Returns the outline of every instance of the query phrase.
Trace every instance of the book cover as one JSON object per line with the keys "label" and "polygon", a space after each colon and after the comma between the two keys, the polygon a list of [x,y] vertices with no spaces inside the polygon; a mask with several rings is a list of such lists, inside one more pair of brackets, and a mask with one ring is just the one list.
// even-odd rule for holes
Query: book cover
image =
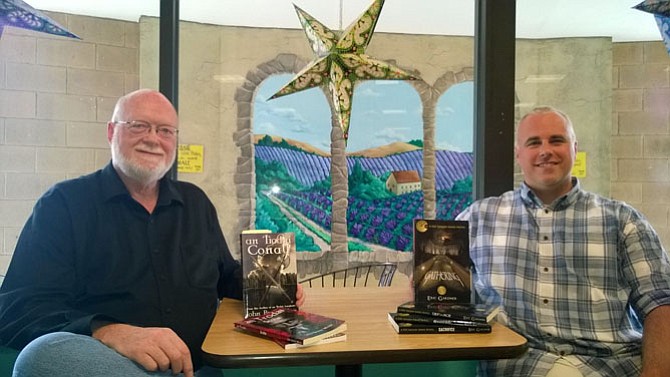
{"label": "book cover", "polygon": [[302,345],[302,344],[285,341],[286,340],[273,339],[276,343],[282,347],[287,350],[291,349],[295,349],[309,347],[313,346],[333,343],[346,341],[347,337],[346,333],[338,333],[333,335],[326,338],[322,339],[317,342],[313,344],[307,345]]}
{"label": "book cover", "polygon": [[399,322],[395,320],[394,313],[389,313],[388,318],[389,322],[398,334],[426,334],[449,333],[491,333],[491,326],[486,324],[482,326],[464,326],[442,325],[437,325],[423,324],[404,322]]}
{"label": "book cover", "polygon": [[260,315],[276,308],[296,308],[297,272],[295,237],[293,233],[274,233],[259,231],[244,231],[240,236],[241,248],[240,248],[243,273],[243,296],[244,318]]}
{"label": "book cover", "polygon": [[469,230],[468,221],[415,219],[413,234],[414,268],[413,277],[414,281],[415,299],[417,303],[472,303],[470,258],[469,253]]}
{"label": "book cover", "polygon": [[447,318],[452,320],[467,321],[482,323],[488,323],[494,319],[496,315],[500,312],[501,306],[491,306],[480,304],[418,304],[410,301],[397,306],[397,312],[444,318]]}
{"label": "book cover", "polygon": [[488,323],[477,322],[462,320],[453,319],[442,317],[431,316],[409,313],[399,313],[390,313],[397,322],[403,322],[420,324],[439,325],[462,326],[471,326],[476,327],[480,326],[485,327],[491,327]]}
{"label": "book cover", "polygon": [[304,345],[311,345],[323,339],[346,330],[346,323],[342,320],[312,313],[289,308],[277,308],[262,315],[241,320],[234,323],[235,327],[249,332],[269,338]]}

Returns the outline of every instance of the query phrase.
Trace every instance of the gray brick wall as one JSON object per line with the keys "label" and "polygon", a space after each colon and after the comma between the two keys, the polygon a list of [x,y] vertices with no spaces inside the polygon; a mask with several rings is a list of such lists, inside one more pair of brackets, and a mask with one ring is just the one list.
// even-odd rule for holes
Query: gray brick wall
{"label": "gray brick wall", "polygon": [[75,40],[9,27],[5,29],[0,42],[0,275],[5,272],[20,231],[28,217],[36,200],[45,190],[58,181],[88,173],[106,164],[110,157],[106,136],[106,123],[109,119],[116,99],[126,92],[138,88],[139,23],[54,13],[48,13],[83,39]]}
{"label": "gray brick wall", "polygon": [[611,193],[612,197],[628,202],[643,212],[658,232],[666,248],[670,248],[670,58],[661,42],[613,43],[613,116],[612,145],[612,172]]}

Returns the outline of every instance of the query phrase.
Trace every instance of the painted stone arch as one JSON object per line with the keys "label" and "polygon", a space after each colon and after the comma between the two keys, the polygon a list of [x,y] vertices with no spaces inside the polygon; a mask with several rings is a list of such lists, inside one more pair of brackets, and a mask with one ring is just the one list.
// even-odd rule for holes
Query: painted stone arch
{"label": "painted stone arch", "polygon": [[275,58],[262,64],[248,72],[242,85],[235,93],[235,101],[237,105],[237,124],[236,131],[233,135],[234,141],[241,151],[236,166],[235,180],[239,209],[237,229],[238,233],[245,229],[252,228],[254,223],[255,193],[254,157],[252,118],[254,97],[257,90],[264,80],[273,75],[284,73],[296,73],[306,65],[308,61],[300,59],[296,54],[280,54]]}
{"label": "painted stone arch", "polygon": [[473,81],[474,77],[474,69],[471,67],[464,67],[459,71],[448,71],[438,78],[433,85],[431,85],[422,80],[412,82],[419,93],[423,107],[424,149],[423,161],[424,173],[421,178],[424,197],[424,218],[436,218],[436,162],[435,149],[436,111],[438,102],[441,96],[449,90],[453,85],[468,81]]}

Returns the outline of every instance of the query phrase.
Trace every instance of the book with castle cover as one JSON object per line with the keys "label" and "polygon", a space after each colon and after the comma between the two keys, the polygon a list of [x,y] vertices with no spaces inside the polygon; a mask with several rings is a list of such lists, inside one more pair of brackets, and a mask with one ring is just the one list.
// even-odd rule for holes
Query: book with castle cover
{"label": "book with castle cover", "polygon": [[469,230],[468,221],[415,219],[413,234],[414,270],[413,274],[415,295],[415,302],[420,303],[472,303],[472,279],[470,267],[469,244]]}
{"label": "book with castle cover", "polygon": [[397,306],[396,312],[400,313],[404,313],[435,317],[461,321],[467,321],[481,323],[488,323],[492,321],[502,309],[499,305],[492,306],[481,304],[421,304],[410,301]]}
{"label": "book with castle cover", "polygon": [[312,345],[324,339],[347,330],[346,322],[342,320],[295,309],[285,308],[278,308],[261,315],[240,320],[234,323],[235,327],[256,335],[289,343],[296,343],[302,345]]}
{"label": "book with castle cover", "polygon": [[268,231],[243,231],[240,237],[241,246],[240,250],[243,273],[243,296],[244,318],[260,315],[277,308],[296,308],[297,276],[295,236],[292,232],[282,233],[272,233]]}
{"label": "book with castle cover", "polygon": [[450,333],[456,334],[457,333],[491,333],[491,326],[487,324],[467,326],[460,326],[440,324],[428,324],[405,322],[399,321],[395,313],[389,313],[388,318],[389,322],[398,334],[427,334]]}

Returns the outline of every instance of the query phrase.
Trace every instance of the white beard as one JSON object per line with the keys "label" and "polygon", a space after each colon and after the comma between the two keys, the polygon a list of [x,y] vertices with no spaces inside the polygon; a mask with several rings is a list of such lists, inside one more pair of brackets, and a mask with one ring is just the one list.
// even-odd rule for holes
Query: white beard
{"label": "white beard", "polygon": [[143,184],[148,185],[158,181],[169,171],[176,157],[176,152],[174,155],[170,164],[162,162],[154,168],[145,167],[124,155],[120,147],[118,139],[118,133],[114,132],[112,139],[112,146],[111,150],[113,165],[120,169],[126,176]]}

